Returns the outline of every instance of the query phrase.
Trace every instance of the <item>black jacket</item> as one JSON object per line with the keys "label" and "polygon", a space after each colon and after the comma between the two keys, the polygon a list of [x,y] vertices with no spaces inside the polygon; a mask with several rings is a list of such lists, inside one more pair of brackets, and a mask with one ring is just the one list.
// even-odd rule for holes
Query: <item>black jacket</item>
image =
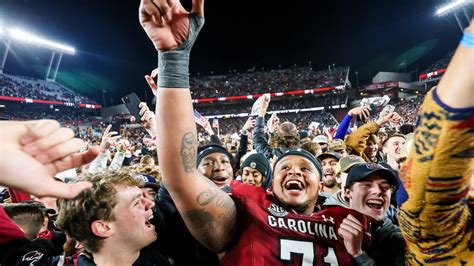
{"label": "black jacket", "polygon": [[159,191],[155,199],[154,214],[155,221],[153,221],[158,237],[154,244],[163,254],[173,259],[176,265],[207,265],[211,266],[215,265],[219,265],[219,260],[216,254],[206,248],[195,239],[188,230],[169,193],[163,185]]}
{"label": "black jacket", "polygon": [[[155,248],[151,245],[141,249],[139,257],[132,265],[137,266],[169,266],[170,264],[167,258],[160,254]],[[92,266],[96,265],[92,258],[84,254],[80,254],[78,258],[77,265],[80,266]]]}
{"label": "black jacket", "polygon": [[255,150],[259,153],[263,154],[268,160],[272,160],[274,156],[279,157],[284,153],[285,149],[281,148],[272,148],[268,143],[264,130],[265,119],[262,117],[257,117],[256,120],[255,126],[253,132],[253,143]]}
{"label": "black jacket", "polygon": [[393,224],[389,218],[385,218],[383,224],[379,225],[375,224],[372,224],[372,235],[371,250],[367,252],[370,257],[375,261],[376,265],[405,265],[406,244],[400,229],[397,225]]}

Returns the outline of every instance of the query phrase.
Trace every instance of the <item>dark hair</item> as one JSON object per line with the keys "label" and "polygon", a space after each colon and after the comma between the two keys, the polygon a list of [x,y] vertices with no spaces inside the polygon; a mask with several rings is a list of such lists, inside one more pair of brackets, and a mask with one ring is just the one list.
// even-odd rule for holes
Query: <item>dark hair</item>
{"label": "dark hair", "polygon": [[44,215],[42,211],[39,206],[31,204],[19,203],[13,204],[7,204],[3,206],[5,211],[10,218],[23,230],[29,239],[34,239],[41,228],[44,222]]}
{"label": "dark hair", "polygon": [[269,140],[269,145],[273,147],[274,148],[297,148],[299,145],[299,141],[300,141],[298,136],[285,136],[273,135]]}
{"label": "dark hair", "polygon": [[410,133],[413,133],[415,129],[415,126],[411,124],[402,124],[404,125],[400,126],[399,131],[401,134],[406,135]]}
{"label": "dark hair", "polygon": [[310,141],[308,141],[301,144],[300,148],[305,150],[309,152],[315,156],[316,156],[318,150],[321,149],[321,146],[317,143]]}

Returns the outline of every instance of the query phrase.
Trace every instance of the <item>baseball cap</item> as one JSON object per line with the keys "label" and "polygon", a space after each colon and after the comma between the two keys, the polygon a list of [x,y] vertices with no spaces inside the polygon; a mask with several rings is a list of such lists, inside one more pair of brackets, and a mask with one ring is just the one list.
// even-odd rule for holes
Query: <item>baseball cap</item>
{"label": "baseball cap", "polygon": [[313,163],[313,164],[317,169],[321,177],[322,175],[322,167],[320,162],[309,152],[303,149],[299,148],[290,148],[283,151],[283,154],[278,157],[274,164],[274,168],[280,160],[287,156],[291,155],[295,155],[304,157]]}
{"label": "baseball cap", "polygon": [[320,143],[322,143],[327,144],[328,142],[327,137],[323,135],[320,135],[316,136],[314,139],[313,137],[313,142]]}
{"label": "baseball cap", "polygon": [[196,167],[198,167],[200,163],[204,158],[210,154],[215,153],[221,153],[225,154],[232,162],[233,157],[232,156],[223,146],[216,144],[210,144],[198,148],[198,153],[197,158]]}
{"label": "baseball cap", "polygon": [[153,177],[153,176],[141,173],[137,174],[134,177],[139,180],[144,182],[143,188],[144,187],[149,187],[155,189],[159,189],[160,187],[158,183],[156,181],[155,177]]}
{"label": "baseball cap", "polygon": [[341,139],[335,139],[329,143],[328,147],[328,151],[333,151],[344,150],[346,149],[346,145],[344,141]]}
{"label": "baseball cap", "polygon": [[358,164],[365,163],[364,159],[359,156],[355,155],[348,155],[348,156],[341,158],[339,162],[340,172],[344,172],[347,173],[351,167]]}
{"label": "baseball cap", "polygon": [[317,158],[321,161],[329,157],[332,157],[339,161],[341,159],[341,155],[338,153],[331,151],[329,152],[323,153],[318,156]]}
{"label": "baseball cap", "polygon": [[272,176],[270,165],[269,161],[268,161],[264,155],[259,153],[255,153],[248,156],[242,164],[241,166],[242,170],[245,167],[249,167],[257,170],[264,176],[265,180],[262,185],[262,186],[266,188],[270,185]]}
{"label": "baseball cap", "polygon": [[398,178],[396,174],[392,171],[378,164],[374,163],[362,163],[353,166],[349,172],[346,181],[346,187],[350,186],[356,182],[358,182],[362,180],[371,174],[377,172],[381,174],[381,176],[385,178],[391,185],[395,186],[395,191],[398,186]]}

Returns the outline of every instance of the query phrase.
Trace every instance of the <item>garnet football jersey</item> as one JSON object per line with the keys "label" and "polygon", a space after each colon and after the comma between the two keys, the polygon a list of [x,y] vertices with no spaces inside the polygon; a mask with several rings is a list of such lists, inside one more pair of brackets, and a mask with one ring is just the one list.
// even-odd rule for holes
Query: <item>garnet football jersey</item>
{"label": "garnet football jersey", "polygon": [[230,194],[238,207],[238,229],[237,238],[221,261],[222,265],[324,265],[352,265],[355,260],[347,253],[342,239],[337,233],[340,223],[350,213],[364,225],[364,245],[368,246],[370,242],[370,222],[368,218],[356,211],[338,206],[332,206],[310,216],[299,214],[290,209],[284,208],[270,191],[238,182],[232,182]]}

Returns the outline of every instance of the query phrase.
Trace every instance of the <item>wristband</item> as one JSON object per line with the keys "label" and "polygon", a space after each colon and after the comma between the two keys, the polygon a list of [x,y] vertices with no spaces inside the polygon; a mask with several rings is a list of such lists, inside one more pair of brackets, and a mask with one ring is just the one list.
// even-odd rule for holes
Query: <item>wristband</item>
{"label": "wristband", "polygon": [[469,32],[465,31],[463,37],[460,42],[460,44],[465,46],[469,48],[474,48],[474,34]]}
{"label": "wristband", "polygon": [[189,69],[190,51],[204,23],[204,18],[193,12],[189,14],[189,31],[187,40],[177,47],[176,49],[167,51],[158,51],[158,87],[173,88],[190,88],[189,79]]}

